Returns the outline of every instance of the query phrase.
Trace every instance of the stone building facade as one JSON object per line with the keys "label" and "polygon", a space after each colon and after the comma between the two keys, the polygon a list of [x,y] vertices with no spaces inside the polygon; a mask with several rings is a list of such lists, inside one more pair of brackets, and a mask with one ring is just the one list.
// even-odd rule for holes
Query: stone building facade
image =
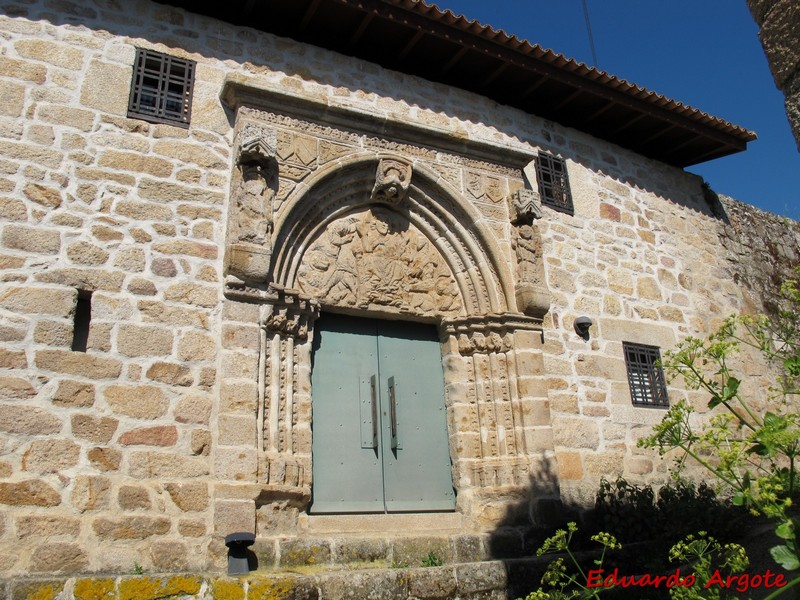
{"label": "stone building facade", "polygon": [[[148,1],[82,3],[37,0],[5,4],[0,19],[0,265],[0,575],[7,578],[26,573],[128,572],[134,564],[155,571],[224,570],[227,533],[255,532],[265,561],[279,564],[320,551],[324,563],[346,550],[327,539],[344,528],[384,537],[419,532],[437,522],[479,540],[502,525],[536,519],[545,499],[590,504],[600,476],[659,483],[667,466],[635,444],[664,413],[657,407],[632,405],[623,342],[668,349],[688,335],[705,335],[729,313],[761,310],[775,285],[798,259],[798,226],[709,192],[699,178],[673,165],[468,91],[250,27]],[[320,331],[327,314],[435,330],[440,374],[449,511],[434,518],[407,506],[397,521],[315,514],[315,460],[338,447],[319,445],[325,423],[313,420],[328,386],[315,380],[314,366],[321,363]],[[193,62],[190,122],[169,124],[128,115],[139,49]],[[542,202],[540,162],[550,155],[564,160],[572,210]],[[375,406],[362,398],[361,447],[378,453]],[[411,452],[405,416],[392,424],[392,453]],[[671,403],[686,397],[702,409],[702,398],[674,383],[668,389]],[[372,4],[419,18],[419,8],[394,0]],[[578,316],[593,321],[584,337],[573,327]],[[451,17],[439,12],[423,17],[440,26]],[[745,138],[750,134],[724,123],[718,127]]]}

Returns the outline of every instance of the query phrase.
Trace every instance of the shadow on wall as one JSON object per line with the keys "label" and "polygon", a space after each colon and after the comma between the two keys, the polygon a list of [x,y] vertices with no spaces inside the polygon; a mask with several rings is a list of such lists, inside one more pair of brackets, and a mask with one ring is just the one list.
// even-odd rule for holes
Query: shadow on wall
{"label": "shadow on wall", "polygon": [[494,560],[502,560],[506,569],[508,583],[507,598],[511,600],[524,597],[539,586],[540,581],[550,559],[530,560],[547,537],[551,537],[556,529],[565,527],[568,522],[575,521],[580,524],[589,513],[588,508],[561,501],[557,474],[553,469],[555,460],[545,460],[537,473],[531,476],[527,490],[517,502],[508,507],[504,516],[490,535],[488,546],[490,558]]}

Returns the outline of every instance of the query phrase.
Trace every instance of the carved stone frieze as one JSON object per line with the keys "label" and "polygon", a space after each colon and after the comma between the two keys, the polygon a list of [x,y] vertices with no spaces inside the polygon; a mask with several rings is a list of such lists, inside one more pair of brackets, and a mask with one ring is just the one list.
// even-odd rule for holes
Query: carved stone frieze
{"label": "carved stone frieze", "polygon": [[296,285],[305,293],[328,305],[383,310],[400,313],[458,315],[462,310],[462,301],[454,278],[443,258],[430,241],[403,216],[386,208],[375,206],[369,209],[347,215],[330,223],[304,254],[298,273]]}
{"label": "carved stone frieze", "polygon": [[465,188],[474,199],[478,200],[487,199],[493,203],[499,202],[506,197],[506,190],[505,182],[499,178],[468,170],[465,174]]}
{"label": "carved stone frieze", "polygon": [[513,346],[513,332],[520,330],[527,330],[542,331],[542,320],[514,314],[504,314],[502,315],[493,315],[475,316],[451,320],[444,322],[444,330],[447,335],[456,339],[460,355],[502,353],[509,352]]}
{"label": "carved stone frieze", "polygon": [[378,164],[375,183],[371,195],[372,201],[387,203],[394,206],[398,206],[405,200],[412,175],[412,165],[407,161],[396,158],[381,158]]}

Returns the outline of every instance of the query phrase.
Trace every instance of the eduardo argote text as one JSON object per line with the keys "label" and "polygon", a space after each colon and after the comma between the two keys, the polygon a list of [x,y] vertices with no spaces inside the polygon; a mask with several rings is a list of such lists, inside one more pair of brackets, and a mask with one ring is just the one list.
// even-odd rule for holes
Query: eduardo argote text
{"label": "eduardo argote text", "polygon": [[[589,570],[587,576],[587,588],[638,587],[659,588],[692,587],[698,584],[697,577],[693,574],[682,575],[679,568],[669,575],[654,575],[650,574],[634,575],[621,575],[616,567],[611,571],[600,569]],[[768,569],[763,573],[731,575],[724,575],[717,568],[703,585],[704,589],[715,587],[722,589],[728,589],[743,593],[749,590],[761,588],[766,589],[783,587],[787,584],[784,574],[775,573]]]}

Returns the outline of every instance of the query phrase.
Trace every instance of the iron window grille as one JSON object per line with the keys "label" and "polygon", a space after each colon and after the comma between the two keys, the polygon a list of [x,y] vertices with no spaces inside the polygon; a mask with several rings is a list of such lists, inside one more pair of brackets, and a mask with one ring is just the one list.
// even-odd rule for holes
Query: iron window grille
{"label": "iron window grille", "polygon": [[546,205],[556,210],[573,215],[574,211],[567,174],[565,160],[545,152],[540,152],[536,160],[536,166],[538,186],[542,204]]}
{"label": "iron window grille", "polygon": [[196,62],[177,58],[149,50],[137,49],[127,116],[145,120],[150,122],[170,124],[188,128],[190,119],[193,87]]}
{"label": "iron window grille", "polygon": [[623,342],[623,347],[632,402],[634,406],[668,407],[669,402],[664,374],[660,364],[660,352],[658,347],[646,345]]}

